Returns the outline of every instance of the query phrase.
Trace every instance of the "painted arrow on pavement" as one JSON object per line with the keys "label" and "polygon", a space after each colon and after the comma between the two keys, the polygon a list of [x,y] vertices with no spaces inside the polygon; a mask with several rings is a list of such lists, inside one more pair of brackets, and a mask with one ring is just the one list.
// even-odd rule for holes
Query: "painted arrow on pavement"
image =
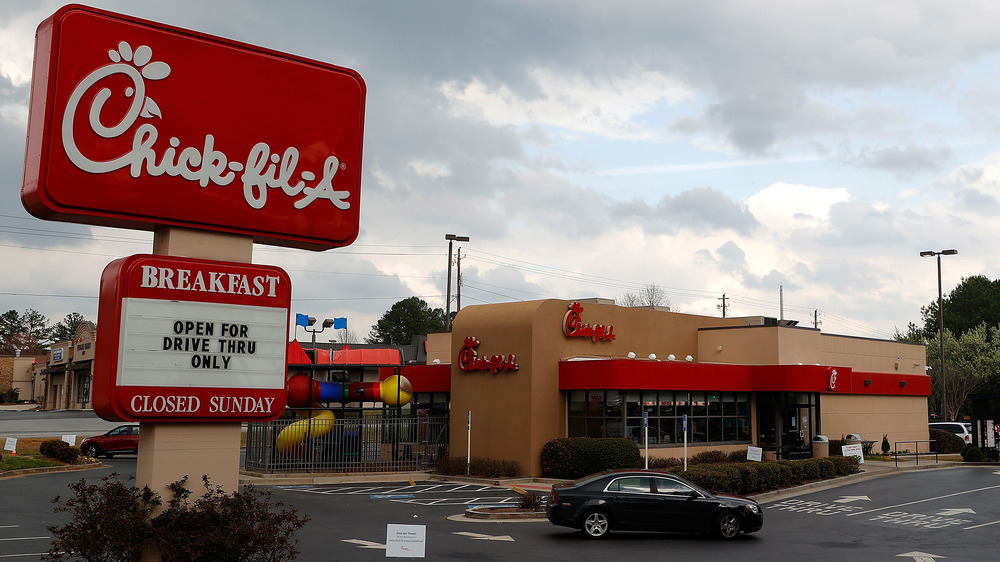
{"label": "painted arrow on pavement", "polygon": [[946,558],[946,557],[915,551],[907,553],[901,554],[897,554],[896,557],[908,557],[912,558],[916,562],[934,562],[934,559],[939,558]]}
{"label": "painted arrow on pavement", "polygon": [[848,503],[856,501],[871,501],[868,496],[841,496],[840,499],[834,500],[833,503]]}
{"label": "painted arrow on pavement", "polygon": [[950,516],[959,515],[965,513],[975,514],[976,513],[973,509],[967,508],[952,508],[950,509],[945,509],[938,513],[939,516]]}
{"label": "painted arrow on pavement", "polygon": [[467,532],[456,532],[452,534],[470,537],[476,540],[504,541],[514,542],[514,539],[508,535],[500,536],[493,536],[482,534]]}

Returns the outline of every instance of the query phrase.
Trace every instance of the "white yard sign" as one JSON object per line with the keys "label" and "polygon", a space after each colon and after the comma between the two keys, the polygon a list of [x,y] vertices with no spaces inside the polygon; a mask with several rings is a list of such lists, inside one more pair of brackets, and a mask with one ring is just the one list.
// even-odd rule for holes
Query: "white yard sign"
{"label": "white yard sign", "polygon": [[407,525],[387,524],[386,552],[386,557],[407,557],[424,558],[425,554],[426,526],[422,525]]}

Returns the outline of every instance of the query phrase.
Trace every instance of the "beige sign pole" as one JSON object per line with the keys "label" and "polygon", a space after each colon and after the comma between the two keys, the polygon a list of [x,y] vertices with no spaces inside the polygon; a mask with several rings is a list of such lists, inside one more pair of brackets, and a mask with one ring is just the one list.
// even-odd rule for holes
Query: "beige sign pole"
{"label": "beige sign pole", "polygon": [[[219,486],[227,493],[237,492],[239,484],[239,456],[241,444],[241,422],[187,423],[141,422],[136,475],[136,487],[148,486],[167,500],[171,497],[166,486],[188,476],[188,486],[196,496],[200,496],[203,475],[208,475],[212,487]],[[154,231],[153,254],[244,263],[251,263],[253,244],[251,237],[171,227]],[[149,547],[143,557],[143,562],[159,562],[160,554]]]}

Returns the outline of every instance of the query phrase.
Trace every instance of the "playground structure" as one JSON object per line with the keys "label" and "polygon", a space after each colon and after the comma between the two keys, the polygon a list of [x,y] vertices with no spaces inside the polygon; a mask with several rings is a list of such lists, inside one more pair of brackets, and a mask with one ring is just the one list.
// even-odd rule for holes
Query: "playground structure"
{"label": "playground structure", "polygon": [[336,426],[336,420],[333,412],[323,407],[321,403],[382,402],[389,406],[399,408],[409,403],[413,396],[412,384],[402,375],[394,375],[377,382],[335,382],[317,381],[306,375],[294,375],[287,381],[287,407],[292,408],[310,408],[306,410],[296,410],[296,414],[305,418],[294,422],[280,431],[275,441],[275,447],[279,453],[291,458],[297,458],[305,455],[309,443],[330,433]]}

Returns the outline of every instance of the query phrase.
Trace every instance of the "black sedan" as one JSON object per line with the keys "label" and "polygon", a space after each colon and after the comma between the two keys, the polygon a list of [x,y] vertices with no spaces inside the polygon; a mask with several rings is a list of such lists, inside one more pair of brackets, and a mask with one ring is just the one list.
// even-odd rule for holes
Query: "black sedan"
{"label": "black sedan", "polygon": [[722,539],[733,539],[741,533],[749,533],[761,530],[763,523],[762,508],[752,500],[736,496],[710,493],[673,474],[651,471],[632,470],[601,473],[584,478],[571,485],[554,487],[546,510],[548,520],[555,525],[581,529],[587,537],[598,538],[605,536],[612,530],[699,532],[708,532]]}

